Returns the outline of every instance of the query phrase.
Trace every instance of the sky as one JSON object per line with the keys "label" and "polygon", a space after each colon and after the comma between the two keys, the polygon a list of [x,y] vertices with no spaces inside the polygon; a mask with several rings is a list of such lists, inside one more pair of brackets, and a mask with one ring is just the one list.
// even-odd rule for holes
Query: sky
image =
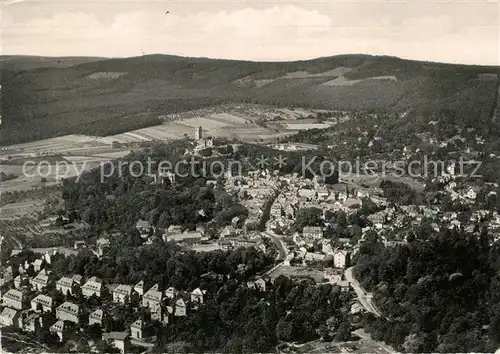
{"label": "sky", "polygon": [[500,0],[439,1],[431,0],[364,0],[310,0],[306,1],[234,0],[2,0],[0,45],[3,55],[82,56],[124,57],[158,53],[187,56],[270,61],[300,60],[330,55],[360,53],[390,55],[411,59],[470,64],[500,65]]}

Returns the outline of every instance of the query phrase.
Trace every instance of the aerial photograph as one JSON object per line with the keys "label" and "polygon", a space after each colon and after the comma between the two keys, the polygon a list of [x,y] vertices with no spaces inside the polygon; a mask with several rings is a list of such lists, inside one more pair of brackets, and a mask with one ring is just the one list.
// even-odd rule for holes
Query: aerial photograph
{"label": "aerial photograph", "polygon": [[0,19],[0,353],[271,353],[275,354],[370,353],[500,353],[500,1],[494,0],[95,0],[1,0]]}

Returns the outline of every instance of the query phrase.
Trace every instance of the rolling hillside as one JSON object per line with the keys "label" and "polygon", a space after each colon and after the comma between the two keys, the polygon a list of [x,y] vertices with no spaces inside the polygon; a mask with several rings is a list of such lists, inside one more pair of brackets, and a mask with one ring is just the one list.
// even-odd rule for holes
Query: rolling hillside
{"label": "rolling hillside", "polygon": [[294,62],[266,63],[181,57],[162,55],[150,55],[123,59],[67,58],[51,58],[50,64],[35,57],[1,57],[2,112],[3,122],[0,132],[0,145],[40,139],[66,134],[111,135],[158,124],[160,115],[231,102],[250,102],[286,106],[381,111],[398,113],[412,111],[401,124],[413,123],[415,117],[431,116],[436,112],[446,111],[455,120],[454,124],[466,125],[469,121],[489,123],[495,110],[498,87],[499,68],[468,66],[410,61],[392,57],[379,57],[364,55],[346,55]]}

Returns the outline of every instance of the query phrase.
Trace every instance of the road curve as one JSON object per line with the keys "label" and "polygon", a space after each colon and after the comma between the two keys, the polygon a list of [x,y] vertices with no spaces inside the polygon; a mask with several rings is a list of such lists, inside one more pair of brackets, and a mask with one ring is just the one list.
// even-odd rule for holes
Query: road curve
{"label": "road curve", "polygon": [[285,246],[283,242],[277,235],[270,231],[263,231],[262,234],[263,236],[271,238],[275,244],[279,252],[279,255],[277,256],[277,260],[282,261],[286,258],[287,252],[286,246]]}

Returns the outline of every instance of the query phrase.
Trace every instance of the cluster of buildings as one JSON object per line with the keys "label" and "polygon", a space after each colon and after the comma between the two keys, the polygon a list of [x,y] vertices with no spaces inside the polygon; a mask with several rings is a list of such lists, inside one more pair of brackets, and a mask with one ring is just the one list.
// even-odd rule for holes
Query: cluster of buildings
{"label": "cluster of buildings", "polygon": [[[127,324],[128,328],[127,332],[113,332],[104,334],[103,338],[123,351],[130,342],[140,346],[143,341],[150,341],[152,324],[157,321],[165,325],[176,318],[188,316],[190,311],[196,310],[206,299],[206,290],[197,288],[189,292],[179,291],[172,287],[161,289],[158,284],[147,287],[143,279],[135,285],[121,284],[106,284],[95,276],[85,280],[80,275],[64,276],[56,280],[51,272],[47,262],[35,262],[41,267],[35,275],[30,276],[24,271],[15,277],[11,276],[9,281],[4,284],[4,290],[0,307],[0,323],[2,327],[10,326],[17,327],[28,332],[35,332],[44,327],[58,336],[60,341],[65,341],[72,337],[82,325],[88,321],[88,325],[99,325],[105,330],[105,323],[113,306],[126,305],[147,309],[151,317],[145,318],[137,318],[133,323]],[[63,296],[64,302],[50,295],[54,293],[48,289],[54,287]],[[92,297],[101,299],[100,306],[91,305],[88,301]],[[4,270],[4,275],[15,274],[11,266]],[[75,301],[79,295],[83,296],[83,302]],[[49,314],[54,315],[48,317],[41,314]]]}

